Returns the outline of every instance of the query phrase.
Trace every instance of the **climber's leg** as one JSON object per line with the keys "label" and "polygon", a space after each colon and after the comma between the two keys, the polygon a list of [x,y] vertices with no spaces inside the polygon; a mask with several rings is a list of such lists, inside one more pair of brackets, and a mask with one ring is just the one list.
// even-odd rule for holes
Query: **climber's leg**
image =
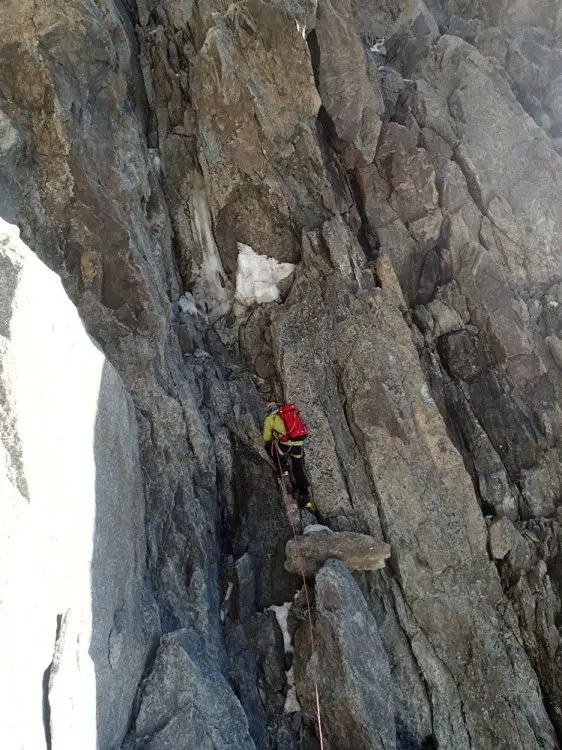
{"label": "climber's leg", "polygon": [[309,486],[304,467],[304,455],[302,447],[299,446],[295,448],[292,448],[290,453],[295,484],[298,492],[298,502],[299,508],[309,507],[313,506],[310,500]]}

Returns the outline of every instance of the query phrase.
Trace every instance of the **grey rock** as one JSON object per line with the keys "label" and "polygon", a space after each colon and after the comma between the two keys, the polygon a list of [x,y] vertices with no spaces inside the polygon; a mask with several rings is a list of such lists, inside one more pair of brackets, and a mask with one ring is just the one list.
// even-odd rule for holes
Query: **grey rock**
{"label": "grey rock", "polygon": [[552,334],[552,335],[546,338],[545,340],[548,345],[553,358],[557,365],[562,371],[562,342],[556,334]]}
{"label": "grey rock", "polygon": [[512,523],[506,518],[502,518],[495,521],[490,525],[489,532],[490,546],[493,558],[497,560],[501,560],[505,558],[511,550],[513,545],[512,534]]}
{"label": "grey rock", "polygon": [[547,0],[543,4],[537,0],[522,3],[518,0],[508,0],[500,5],[492,0],[479,0],[475,3],[468,4],[462,0],[442,0],[443,9],[450,14],[456,14],[468,18],[474,17],[491,26],[498,25],[503,21],[508,21],[514,24],[535,26],[552,27],[557,23],[557,13],[559,6],[558,0]]}
{"label": "grey rock", "polygon": [[[349,292],[320,261],[310,260],[298,274],[284,311],[277,313],[273,328],[278,369],[282,370],[286,394],[301,393],[300,409],[315,429],[311,473],[316,491],[339,463],[345,443],[334,446],[332,434],[324,429],[325,421],[336,419],[325,388],[321,402],[306,389],[306,377],[324,378],[336,366],[345,398],[347,423],[357,445],[361,445],[375,489],[385,537],[392,547],[392,569],[398,577],[407,604],[400,612],[401,621],[415,644],[415,656],[418,666],[437,691],[430,700],[434,712],[433,733],[444,745],[467,743],[467,735],[477,733],[483,746],[492,746],[499,717],[496,711],[493,725],[487,723],[481,710],[464,717],[460,706],[465,700],[487,702],[500,692],[510,696],[509,702],[518,708],[501,715],[511,743],[554,746],[553,734],[536,687],[536,677],[516,638],[499,646],[496,602],[505,601],[495,568],[488,558],[486,530],[474,490],[459,453],[453,448],[436,405],[423,378],[410,332],[397,303],[394,284],[355,298],[344,317],[338,318],[339,307]],[[333,480],[314,498],[321,518],[335,517],[342,503]],[[469,677],[462,665],[465,640],[483,656]],[[514,660],[534,687],[522,694],[520,678],[510,671]],[[367,496],[355,495],[354,510],[366,514],[370,511]],[[443,632],[444,623],[457,622],[455,644]],[[485,652],[494,648],[494,677],[492,681]],[[315,285],[324,283],[329,291],[321,300]],[[524,740],[519,739],[520,726],[526,726]],[[432,597],[433,607],[426,608],[427,596]]]}
{"label": "grey rock", "polygon": [[283,635],[273,612],[268,612],[267,614],[259,618],[255,634],[252,639],[254,648],[258,656],[258,662],[270,687],[279,693],[285,687],[286,681],[284,666],[284,648]]}
{"label": "grey rock", "polygon": [[464,40],[472,44],[474,43],[479,33],[483,30],[483,25],[481,21],[475,18],[465,18],[456,15],[452,15],[446,24],[447,32],[452,35],[460,37]]}
{"label": "grey rock", "polygon": [[[557,695],[560,688],[559,677],[559,635],[555,624],[560,615],[561,608],[559,579],[560,561],[560,526],[558,521],[550,519],[540,519],[518,524],[511,531],[512,547],[502,567],[502,574],[508,585],[508,594],[518,618],[525,647],[533,655],[541,681],[550,695]],[[561,717],[557,702],[553,708],[553,720],[556,726],[560,725]]]}
{"label": "grey rock", "polygon": [[268,690],[268,686],[263,674],[258,667],[258,658],[255,653],[256,649],[251,649],[251,640],[246,634],[244,626],[237,622],[228,628],[226,641],[229,659],[229,669],[232,686],[248,719],[249,732],[256,746],[263,747],[267,742],[267,697],[272,705],[274,715],[280,701],[274,699],[278,694]]}
{"label": "grey rock", "polygon": [[330,0],[324,0],[318,7],[316,26],[316,35],[319,52],[318,69],[319,91],[323,104],[333,122],[339,139],[353,148],[347,157],[350,163],[356,161],[370,163],[375,155],[381,125],[379,116],[384,107],[380,83],[369,81],[366,73],[365,52],[354,27],[350,0],[341,0],[336,4]]}
{"label": "grey rock", "polygon": [[429,251],[433,249],[440,232],[442,216],[438,203],[438,195],[435,184],[435,170],[429,162],[425,151],[417,147],[416,139],[406,127],[393,122],[383,127],[378,145],[375,163],[359,170],[358,181],[366,207],[366,221],[373,234],[377,237],[382,251],[389,255],[408,301],[415,300],[419,303],[430,299],[435,289],[437,275],[432,276],[432,282],[426,281],[431,275],[428,263]]}
{"label": "grey rock", "polygon": [[328,559],[338,559],[353,570],[377,570],[385,566],[385,561],[391,554],[390,546],[365,535],[349,532],[306,534],[289,540],[286,545],[286,555],[285,568],[290,572],[298,574],[302,572],[308,576],[317,572]]}
{"label": "grey rock", "polygon": [[192,632],[181,630],[162,638],[150,673],[143,686],[140,697],[140,706],[136,721],[137,746],[150,750],[172,747],[178,748],[224,748],[254,750],[255,746],[249,734],[247,720],[241,705],[223,676],[208,657],[202,639]]}
{"label": "grey rock", "polygon": [[315,581],[315,647],[311,654],[307,626],[303,625],[297,636],[297,658],[295,672],[297,691],[305,712],[312,722],[315,717],[315,683],[318,684],[322,725],[328,746],[340,747],[351,746],[359,750],[396,749],[396,734],[393,705],[389,698],[392,687],[388,661],[375,620],[369,611],[359,588],[350,573],[342,563],[331,559],[320,569]]}
{"label": "grey rock", "polygon": [[404,77],[411,77],[420,62],[425,56],[429,48],[436,40],[440,34],[438,25],[434,17],[423,0],[416,0],[407,4],[405,9],[398,17],[395,23],[390,30],[386,42],[389,59],[394,60],[398,58],[402,61],[402,73]]}
{"label": "grey rock", "polygon": [[237,589],[236,597],[238,602],[238,617],[242,622],[246,619],[253,613],[255,604],[255,574],[252,559],[250,554],[246,553],[235,562],[235,566]]}
{"label": "grey rock", "polygon": [[[281,10],[257,0],[249,0],[239,6],[233,6],[223,14],[214,13],[211,24],[205,31],[204,42],[190,64],[190,94],[198,126],[197,154],[203,173],[210,211],[226,272],[232,274],[236,264],[236,241],[279,260],[294,262],[299,254],[298,234],[303,224],[310,228],[318,225],[328,212],[319,207],[325,187],[321,153],[311,131],[311,125],[321,103],[315,87],[306,44],[294,21],[284,15]],[[292,212],[297,216],[298,227],[293,225]],[[175,152],[170,152],[170,160],[175,159]],[[166,68],[165,51],[162,67]],[[231,114],[225,120],[225,109]],[[223,71],[219,78],[213,73]]]}
{"label": "grey rock", "polygon": [[394,116],[398,99],[400,95],[405,89],[406,85],[400,73],[393,68],[385,65],[380,72],[382,90],[385,107],[385,116],[389,119]]}
{"label": "grey rock", "polygon": [[[19,225],[28,244],[61,276],[86,325],[119,372],[135,404],[145,493],[148,572],[141,598],[145,627],[137,659],[157,622],[167,631],[184,630],[203,674],[202,706],[224,744],[226,715],[214,706],[207,681],[216,674],[220,692],[257,747],[315,748],[313,707],[284,716],[288,685],[280,648],[278,630],[255,611],[292,600],[300,578],[284,570],[285,545],[292,532],[258,433],[265,400],[286,397],[297,402],[312,429],[306,459],[319,519],[335,529],[366,533],[392,542],[392,564],[382,572],[358,576],[391,665],[390,697],[398,747],[550,748],[556,745],[542,695],[560,734],[562,723],[556,625],[559,621],[560,539],[558,520],[562,379],[544,337],[560,335],[560,281],[559,144],[552,140],[562,134],[558,2],[432,0],[425,5],[447,36],[430,41],[435,32],[424,8],[391,63],[416,80],[377,70],[383,59],[371,50],[407,8],[400,0],[320,3],[318,33],[310,33],[315,2],[141,0],[97,3],[34,4],[31,0],[5,0],[0,7],[0,213]],[[230,311],[239,240],[263,253],[299,263],[281,302],[251,311]],[[50,686],[57,719],[64,714],[80,618],[62,603],[57,646],[55,625],[25,629],[32,646],[46,643],[44,665],[53,657]],[[175,704],[175,691],[155,677],[150,699],[167,721],[139,739],[132,730],[128,745],[210,745],[205,722]],[[99,647],[116,686],[121,686],[130,636],[126,613],[101,599],[96,617],[112,619]],[[484,512],[514,519],[509,552],[492,563]],[[30,494],[18,462],[29,448],[9,438],[10,485]],[[350,646],[337,669],[350,674],[365,656]],[[291,610],[291,633],[303,612],[298,595]],[[243,595],[220,604],[237,579]],[[41,691],[36,674],[25,689],[25,698]],[[40,695],[29,726],[40,727]],[[424,336],[410,328],[413,307]],[[359,709],[349,721],[353,731],[362,723]]]}
{"label": "grey rock", "polygon": [[521,517],[525,519],[536,517],[553,517],[559,499],[561,482],[559,458],[556,451],[548,451],[542,456],[537,466],[521,471]]}

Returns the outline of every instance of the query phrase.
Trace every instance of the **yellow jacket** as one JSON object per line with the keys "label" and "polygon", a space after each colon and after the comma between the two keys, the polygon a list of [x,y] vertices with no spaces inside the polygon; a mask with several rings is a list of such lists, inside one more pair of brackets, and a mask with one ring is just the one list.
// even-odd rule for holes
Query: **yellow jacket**
{"label": "yellow jacket", "polygon": [[[274,413],[267,415],[264,421],[262,438],[266,443],[272,440],[277,440],[281,437],[286,434],[285,426],[281,417],[275,411]],[[302,440],[292,441],[294,440],[283,441],[282,445],[292,446],[304,444]]]}

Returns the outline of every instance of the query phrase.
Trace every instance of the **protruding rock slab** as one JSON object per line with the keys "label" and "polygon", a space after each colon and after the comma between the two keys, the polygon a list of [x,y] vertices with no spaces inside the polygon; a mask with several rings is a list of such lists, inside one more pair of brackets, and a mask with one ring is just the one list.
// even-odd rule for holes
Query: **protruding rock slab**
{"label": "protruding rock slab", "polygon": [[384,567],[385,561],[390,555],[391,547],[387,543],[378,541],[371,536],[352,532],[342,532],[322,533],[318,532],[289,540],[286,545],[286,556],[285,567],[288,572],[299,574],[303,571],[306,576],[315,574],[328,559],[339,559],[353,570],[376,570]]}

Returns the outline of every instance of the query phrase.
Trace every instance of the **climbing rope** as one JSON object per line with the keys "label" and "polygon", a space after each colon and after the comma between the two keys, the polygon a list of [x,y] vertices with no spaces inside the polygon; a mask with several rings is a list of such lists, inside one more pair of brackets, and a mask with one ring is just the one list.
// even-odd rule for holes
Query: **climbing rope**
{"label": "climbing rope", "polygon": [[[297,530],[290,496],[285,481],[278,451],[276,449],[276,455],[281,481],[282,494],[286,512],[288,518],[292,529],[296,549],[303,582],[309,629],[309,633],[311,649],[311,655],[315,650],[315,641],[309,593],[305,574],[303,561],[298,540]],[[318,683],[315,675],[314,680],[316,711],[316,715],[319,741],[321,750],[324,750],[324,746],[319,696]]]}

